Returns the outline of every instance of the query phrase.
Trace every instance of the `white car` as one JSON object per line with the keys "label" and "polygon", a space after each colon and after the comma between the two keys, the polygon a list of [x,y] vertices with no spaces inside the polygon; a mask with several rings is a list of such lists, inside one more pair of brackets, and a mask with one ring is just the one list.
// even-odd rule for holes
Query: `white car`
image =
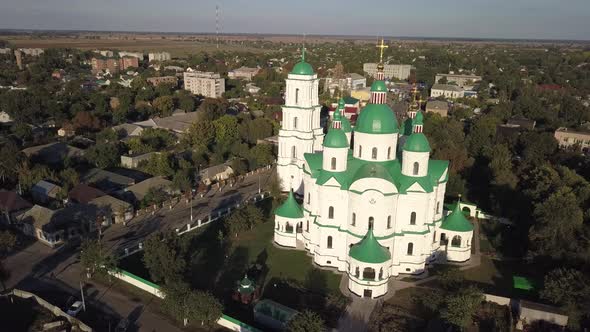
{"label": "white car", "polygon": [[83,303],[80,301],[75,301],[67,310],[67,314],[73,317],[74,317],[81,311],[83,307]]}

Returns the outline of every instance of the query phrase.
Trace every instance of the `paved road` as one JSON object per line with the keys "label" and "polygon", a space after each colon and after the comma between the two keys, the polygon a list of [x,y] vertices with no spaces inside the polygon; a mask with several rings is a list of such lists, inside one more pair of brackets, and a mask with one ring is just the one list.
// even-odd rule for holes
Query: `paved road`
{"label": "paved road", "polygon": [[[79,286],[81,281],[86,283],[78,258],[78,247],[65,248],[58,250],[51,249],[37,241],[6,258],[4,264],[12,273],[6,284],[9,288],[13,287],[37,293],[54,304],[63,307],[70,296],[74,295],[79,297]],[[142,241],[147,236],[158,230],[180,228],[190,221],[191,203],[193,207],[193,221],[203,218],[211,213],[257,194],[259,180],[262,187],[266,186],[271,170],[265,171],[249,176],[232,188],[227,186],[220,191],[210,191],[205,197],[196,199],[190,203],[180,202],[171,209],[164,207],[155,213],[135,218],[127,226],[113,225],[104,231],[103,238],[115,251]],[[112,327],[120,318],[124,317],[135,323],[132,330],[153,332],[154,331],[183,331],[160,314],[158,309],[154,308],[151,300],[145,301],[129,293],[119,291],[91,280],[85,291],[90,310],[98,313],[89,321],[83,320],[99,331],[108,331],[109,321]]]}

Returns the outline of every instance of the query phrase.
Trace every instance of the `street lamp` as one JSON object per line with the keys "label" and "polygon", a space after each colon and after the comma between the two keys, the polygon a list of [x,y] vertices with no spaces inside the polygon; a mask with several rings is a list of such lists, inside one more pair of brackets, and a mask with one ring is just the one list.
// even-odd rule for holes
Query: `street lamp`
{"label": "street lamp", "polygon": [[193,208],[192,199],[195,192],[195,189],[193,188],[191,188],[190,203],[190,220],[192,223],[193,219]]}
{"label": "street lamp", "polygon": [[260,174],[259,172],[258,183],[258,192],[260,195],[261,191],[261,187],[260,178]]}

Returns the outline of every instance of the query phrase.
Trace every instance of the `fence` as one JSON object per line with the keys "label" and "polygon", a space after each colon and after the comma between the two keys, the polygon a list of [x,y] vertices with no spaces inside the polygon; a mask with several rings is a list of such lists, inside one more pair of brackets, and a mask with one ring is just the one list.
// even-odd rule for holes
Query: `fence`
{"label": "fence", "polygon": [[[115,271],[109,271],[109,274],[119,279],[145,291],[159,298],[163,299],[165,295],[161,290],[160,286],[124,270],[117,270]],[[250,332],[263,332],[227,315],[223,314],[216,323],[233,331]]]}

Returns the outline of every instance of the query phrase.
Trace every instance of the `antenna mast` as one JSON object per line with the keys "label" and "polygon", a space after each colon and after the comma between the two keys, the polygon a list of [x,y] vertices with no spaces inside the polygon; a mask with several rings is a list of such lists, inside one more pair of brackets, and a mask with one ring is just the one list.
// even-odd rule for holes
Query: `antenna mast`
{"label": "antenna mast", "polygon": [[216,5],[216,48],[219,49],[219,41],[220,23],[220,6],[219,1]]}

